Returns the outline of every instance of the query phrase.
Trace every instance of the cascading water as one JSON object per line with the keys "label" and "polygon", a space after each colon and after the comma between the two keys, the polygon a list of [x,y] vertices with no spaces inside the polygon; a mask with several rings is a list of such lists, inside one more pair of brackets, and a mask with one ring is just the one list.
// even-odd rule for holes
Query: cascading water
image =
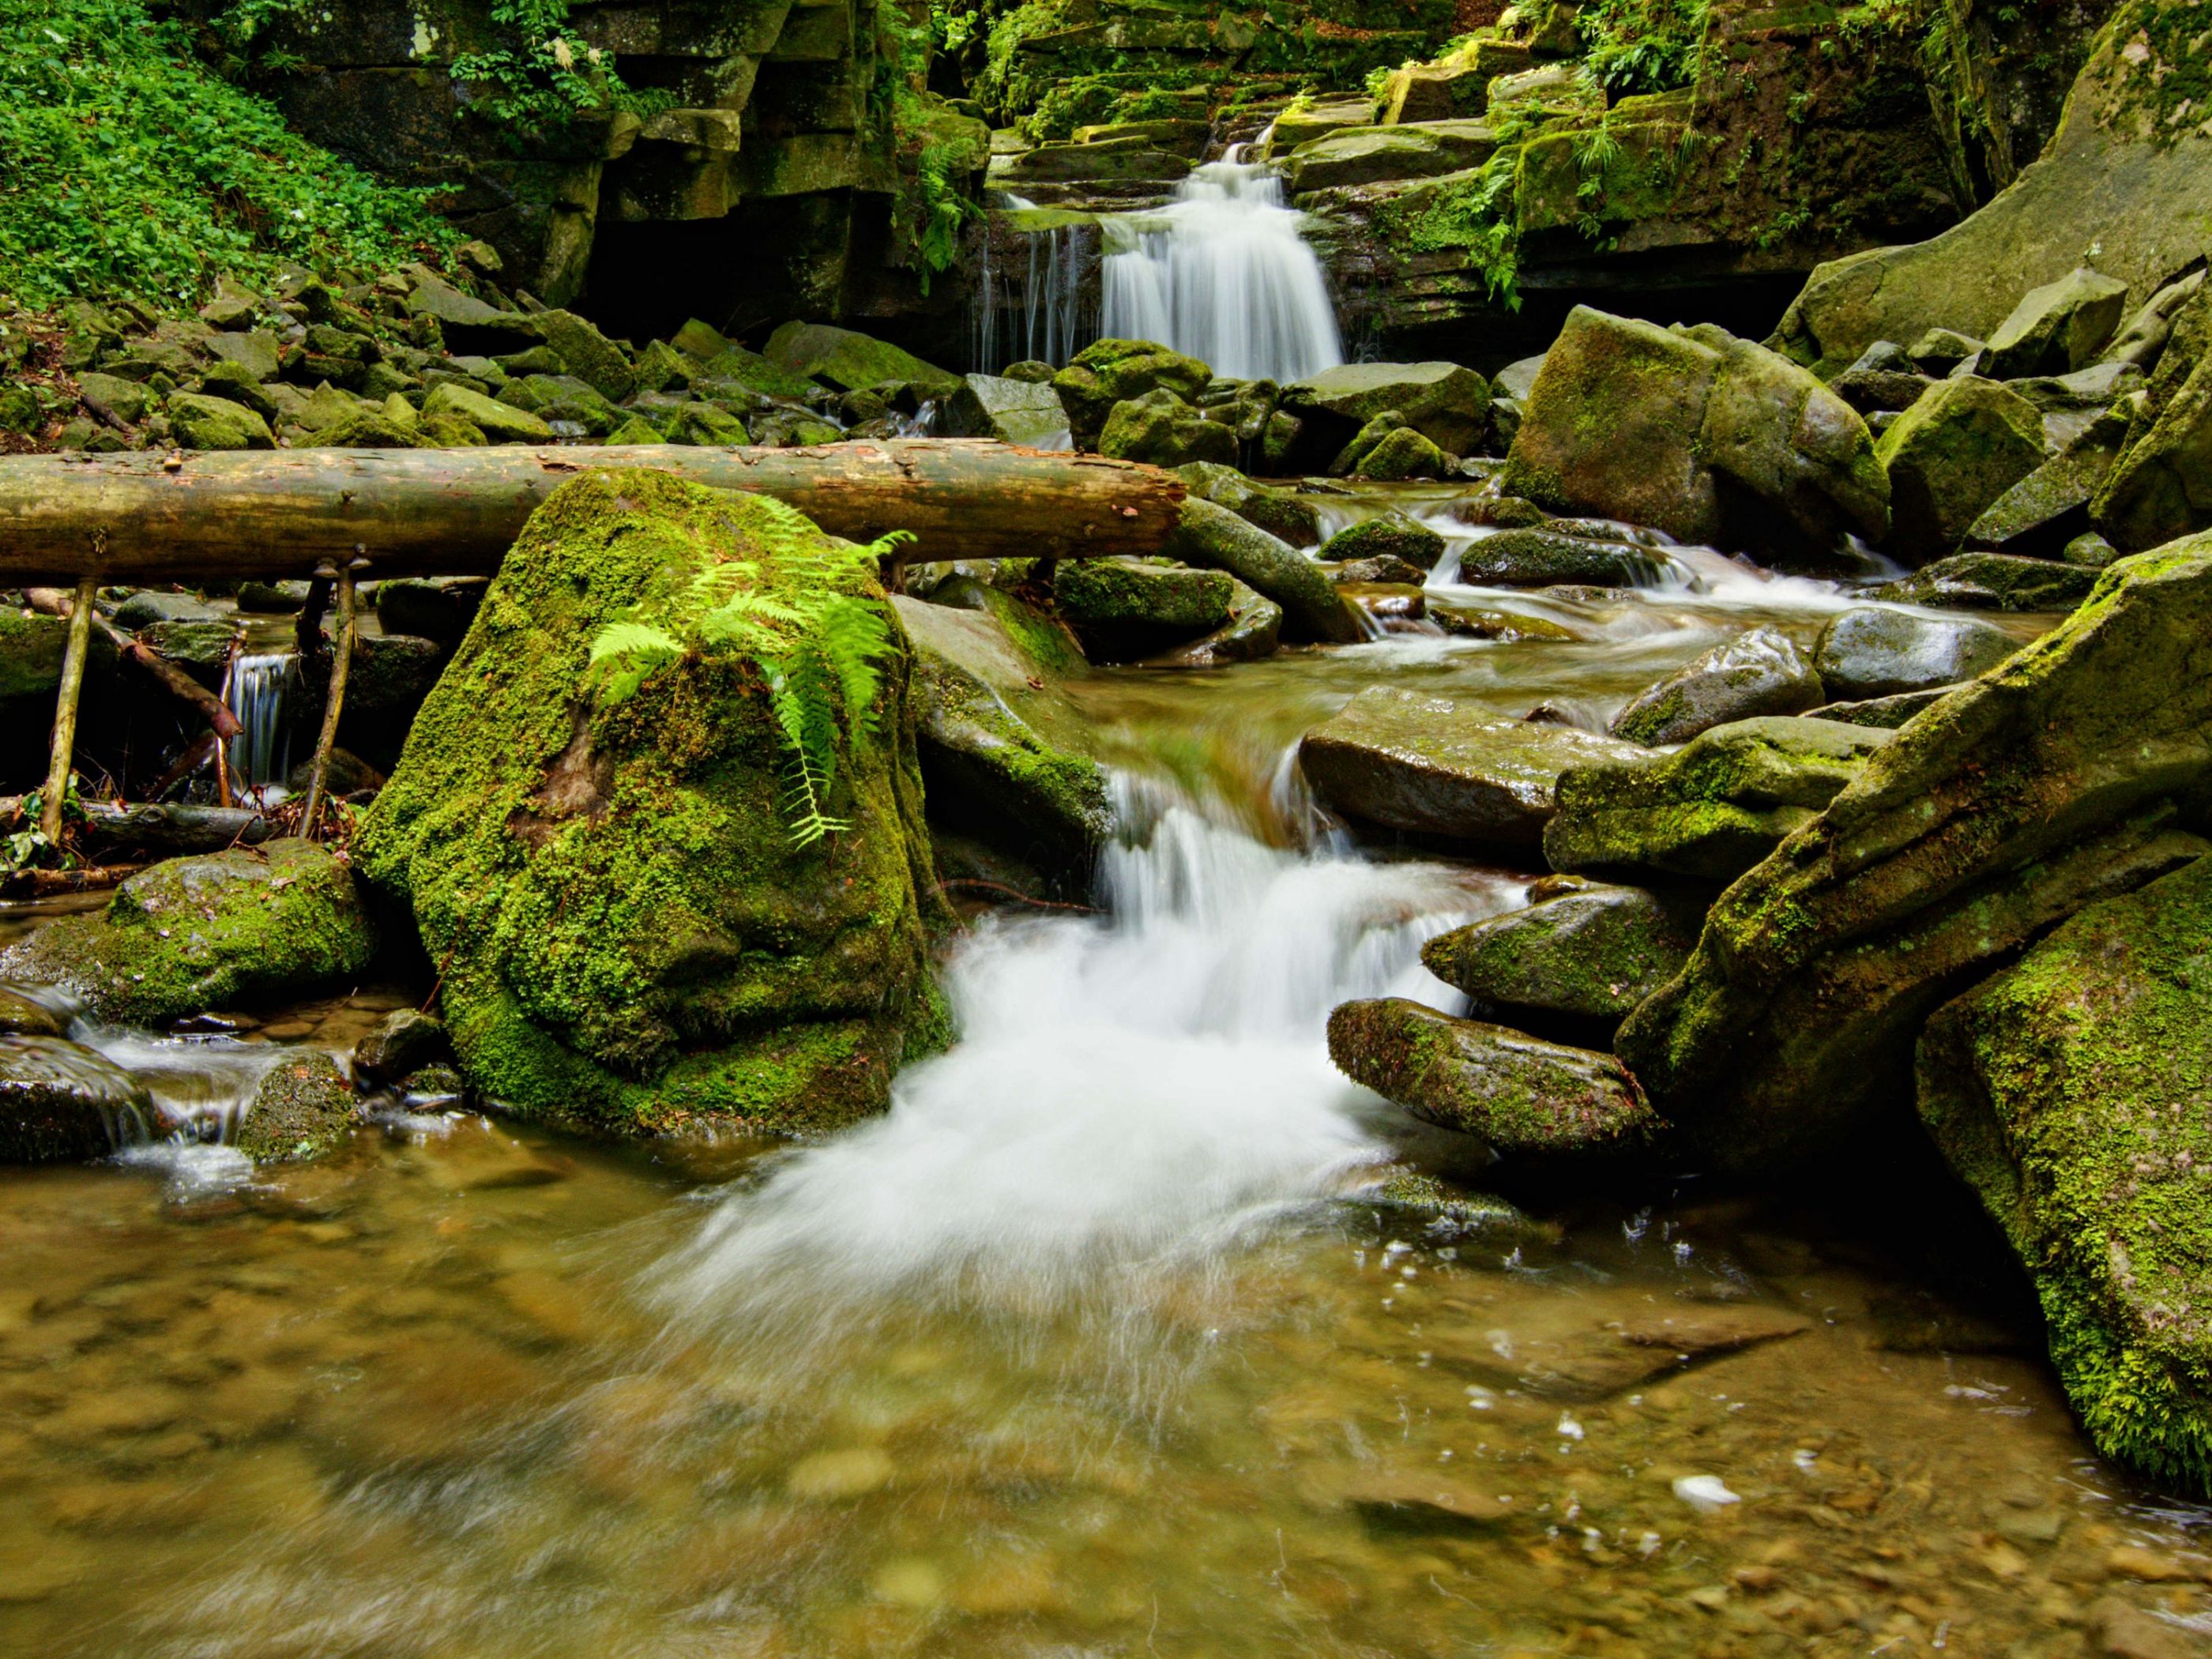
{"label": "cascading water", "polygon": [[290,735],[287,713],[288,690],[295,675],[297,656],[291,653],[241,653],[235,661],[228,696],[228,706],[243,729],[230,743],[229,763],[235,782],[242,788],[264,790],[281,787],[290,767]]}
{"label": "cascading water", "polygon": [[[1015,361],[1041,361],[1060,366],[1098,335],[1097,295],[1086,282],[1097,254],[1097,232],[1091,223],[1073,222],[1048,223],[1035,229],[988,226],[981,240],[981,254],[978,285],[971,308],[973,358],[980,373],[994,374]],[[1035,204],[1011,194],[1005,198],[1006,211],[1016,214],[1035,211]],[[1019,249],[1014,259],[1003,258],[1002,238]]]}
{"label": "cascading water", "polygon": [[1106,218],[1102,331],[1106,337],[1159,341],[1206,362],[1223,376],[1289,382],[1344,362],[1341,343],[1324,271],[1302,234],[1304,216],[1285,205],[1279,177],[1269,168],[1241,161],[1241,146],[1226,159],[1201,166],[1179,187],[1176,202],[1155,212]]}

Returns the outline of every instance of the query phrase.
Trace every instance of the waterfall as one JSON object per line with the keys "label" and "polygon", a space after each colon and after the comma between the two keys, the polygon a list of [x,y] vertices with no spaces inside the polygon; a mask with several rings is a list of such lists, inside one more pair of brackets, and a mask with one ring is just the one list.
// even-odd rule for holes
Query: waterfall
{"label": "waterfall", "polygon": [[238,787],[247,789],[281,788],[289,770],[290,736],[287,705],[289,687],[295,676],[296,655],[288,653],[240,654],[235,661],[227,702],[243,730],[230,741],[229,764]]}
{"label": "waterfall", "polygon": [[1029,1305],[1079,1297],[1107,1268],[1221,1248],[1244,1226],[1325,1194],[1385,1152],[1364,1114],[1371,1101],[1330,1064],[1323,1036],[1330,1009],[1347,999],[1395,993],[1462,1006],[1419,962],[1420,944],[1443,928],[1514,902],[1520,884],[1475,891],[1460,872],[1412,861],[1370,865],[1332,843],[1307,853],[1267,847],[1215,814],[1123,784],[1117,816],[1145,828],[1104,854],[1099,872],[1108,917],[994,919],[980,925],[951,963],[946,984],[963,1035],[951,1052],[901,1073],[889,1115],[783,1161],[762,1185],[726,1199],[699,1237],[660,1270],[657,1290],[673,1312],[803,1351],[851,1326],[857,1308],[1015,1297]]}
{"label": "waterfall", "polygon": [[[979,373],[995,374],[1015,361],[1041,361],[1060,366],[1097,336],[1096,295],[1087,282],[1099,240],[1095,225],[1075,220],[1026,229],[1001,216],[988,222],[981,236],[979,281],[970,307],[972,358]],[[1018,196],[1005,197],[1008,213],[1035,211],[1035,204]],[[1012,259],[1006,258],[1001,240],[1015,243]]]}
{"label": "waterfall", "polygon": [[1201,166],[1179,187],[1176,202],[1162,210],[1103,219],[1106,237],[1102,331],[1107,337],[1159,341],[1208,363],[1221,376],[1288,382],[1344,362],[1334,312],[1321,264],[1301,234],[1304,216],[1285,205],[1279,178],[1267,167],[1244,162],[1238,146],[1226,160]]}

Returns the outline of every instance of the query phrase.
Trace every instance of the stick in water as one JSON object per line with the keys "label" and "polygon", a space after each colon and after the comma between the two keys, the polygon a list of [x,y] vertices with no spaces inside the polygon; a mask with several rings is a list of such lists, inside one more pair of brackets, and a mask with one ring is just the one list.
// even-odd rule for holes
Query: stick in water
{"label": "stick in water", "polygon": [[40,830],[50,845],[58,848],[62,835],[64,798],[73,769],[73,752],[81,693],[88,649],[97,582],[95,576],[85,575],[77,583],[70,623],[52,740],[50,767],[41,805]]}
{"label": "stick in water", "polygon": [[[358,556],[336,574],[337,632],[333,645],[333,661],[321,727],[313,758],[307,798],[296,834],[300,838],[313,840],[325,792],[329,767],[341,714],[356,631],[356,573],[368,562]],[[325,580],[325,569],[318,568],[317,580]]]}

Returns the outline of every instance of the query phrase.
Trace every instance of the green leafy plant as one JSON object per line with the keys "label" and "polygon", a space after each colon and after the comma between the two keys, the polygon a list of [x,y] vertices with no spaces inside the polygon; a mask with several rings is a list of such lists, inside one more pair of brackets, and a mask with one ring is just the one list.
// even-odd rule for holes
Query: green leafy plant
{"label": "green leafy plant", "polygon": [[1708,23],[1707,0],[1593,0],[1576,12],[1575,23],[1587,49],[1581,75],[1587,83],[1616,96],[1668,91],[1691,85],[1696,81]]}
{"label": "green leafy plant", "polygon": [[514,45],[457,57],[450,69],[454,81],[479,87],[484,94],[476,111],[518,135],[558,129],[578,120],[623,110],[648,113],[672,102],[668,94],[636,92],[622,81],[611,56],[582,40],[569,27],[569,0],[492,0],[490,19],[510,33]]}
{"label": "green leafy plant", "polygon": [[1448,181],[1428,194],[1424,205],[1400,228],[1407,246],[1417,252],[1458,251],[1483,278],[1490,297],[1516,312],[1522,301],[1517,285],[1517,228],[1514,216],[1518,152],[1502,150],[1470,179]]}
{"label": "green leafy plant", "polygon": [[863,547],[828,538],[799,512],[767,496],[759,499],[768,518],[763,537],[776,580],[767,581],[760,562],[734,560],[699,573],[668,614],[652,619],[635,614],[610,622],[592,638],[589,670],[607,703],[623,702],[661,669],[691,654],[726,652],[755,664],[764,678],[786,759],[784,811],[793,844],[807,847],[849,825],[828,810],[848,735],[873,736],[878,732],[880,665],[895,644],[888,609],[870,592],[881,559],[913,536],[897,530]]}

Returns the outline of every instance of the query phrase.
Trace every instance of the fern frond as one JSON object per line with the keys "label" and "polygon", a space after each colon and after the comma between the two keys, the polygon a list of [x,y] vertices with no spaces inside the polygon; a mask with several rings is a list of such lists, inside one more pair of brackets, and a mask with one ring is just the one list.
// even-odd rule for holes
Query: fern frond
{"label": "fern frond", "polygon": [[632,620],[618,620],[606,623],[592,636],[589,660],[594,665],[613,657],[641,655],[668,659],[681,654],[682,647],[677,639],[661,628]]}
{"label": "fern frond", "polygon": [[889,653],[892,640],[890,618],[884,608],[871,601],[848,598],[823,612],[820,631],[824,652],[842,695],[848,726],[857,732],[874,736],[878,726],[878,695],[882,679],[877,664]]}

